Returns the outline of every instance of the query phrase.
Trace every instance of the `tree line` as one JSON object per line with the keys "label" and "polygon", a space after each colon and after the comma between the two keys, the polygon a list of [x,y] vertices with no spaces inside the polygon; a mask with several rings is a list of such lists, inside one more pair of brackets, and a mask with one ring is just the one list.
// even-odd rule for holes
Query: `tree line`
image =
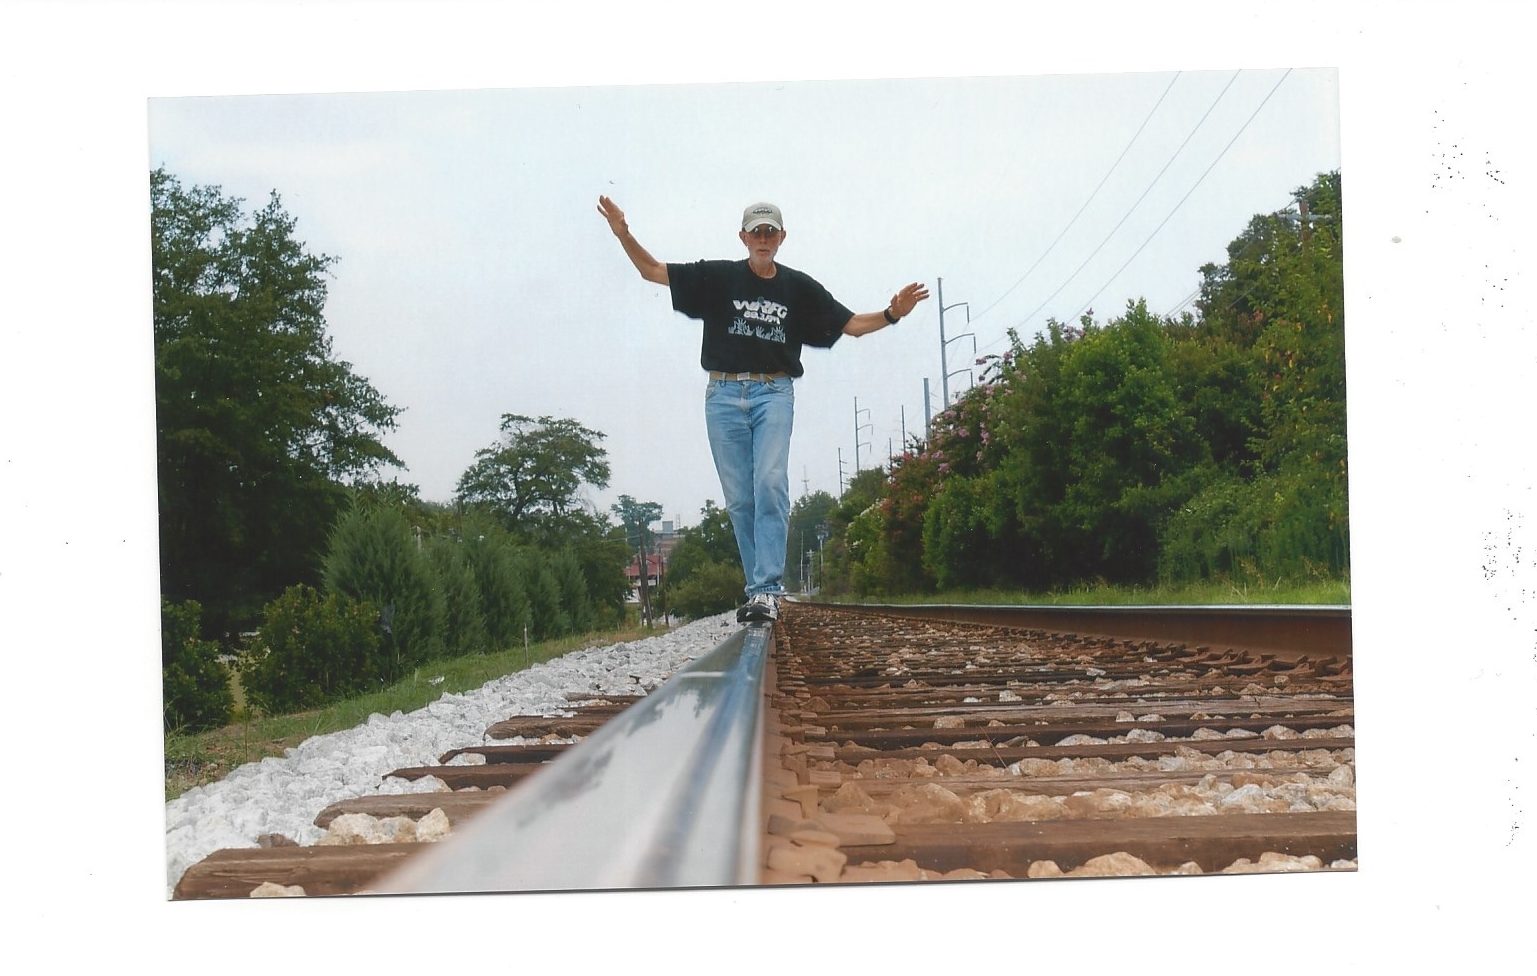
{"label": "tree line", "polygon": [[1225,579],[1247,581],[1346,577],[1349,570],[1340,174],[1336,170],[1295,191],[1298,211],[1256,215],[1227,249],[1227,262],[1204,265],[1196,312],[1160,318],[1139,301],[1108,321],[1052,322],[1027,344],[1011,329],[1009,350],[990,374],[935,418],[924,442],[913,442],[888,470],[859,472],[830,516],[829,573],[834,589],[864,595],[997,586],[1049,590],[1095,581],[1129,584]]}
{"label": "tree line", "polygon": [[162,609],[162,668],[166,727],[197,730],[227,721],[232,701],[224,660],[236,660],[250,702],[268,712],[307,707],[391,682],[433,657],[488,651],[622,621],[629,547],[624,528],[578,503],[583,487],[606,488],[610,474],[601,434],[569,419],[505,414],[494,442],[474,454],[447,504],[423,501],[416,486],[382,477],[402,462],[382,443],[401,411],[333,351],[324,318],[328,276],[337,259],[309,252],[277,194],[251,213],[217,187],[187,186],[162,167],[150,173]]}

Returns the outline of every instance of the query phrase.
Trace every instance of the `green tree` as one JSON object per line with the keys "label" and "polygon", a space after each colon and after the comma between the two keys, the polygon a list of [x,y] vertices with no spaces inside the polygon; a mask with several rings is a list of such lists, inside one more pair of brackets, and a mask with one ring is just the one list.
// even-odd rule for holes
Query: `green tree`
{"label": "green tree", "polygon": [[827,533],[827,521],[837,506],[836,498],[824,491],[818,491],[803,496],[792,505],[788,526],[786,561],[787,580],[799,580],[803,585],[802,567],[809,554],[815,554],[820,550],[819,533]]}
{"label": "green tree", "polygon": [[482,615],[490,643],[495,651],[522,646],[525,632],[531,623],[531,610],[528,596],[510,538],[497,524],[488,520],[472,519],[467,522],[463,545],[481,597]]}
{"label": "green tree", "polygon": [[1061,550],[1077,551],[1074,568],[1080,576],[1100,576],[1118,582],[1147,582],[1156,570],[1158,529],[1162,520],[1182,497],[1177,475],[1201,458],[1192,420],[1178,398],[1168,361],[1169,341],[1141,301],[1132,305],[1124,318],[1086,332],[1064,364],[1058,403],[1072,415],[1066,473],[1067,485],[1060,502]]}
{"label": "green tree", "polygon": [[[1251,431],[1240,467],[1225,467],[1223,456],[1213,458],[1223,469],[1170,521],[1163,537],[1162,573],[1175,575],[1204,568],[1276,578],[1348,573],[1349,551],[1342,241],[1343,217],[1340,174],[1332,171],[1294,192],[1297,213],[1257,215],[1228,249],[1227,263],[1203,267],[1200,333],[1244,350],[1249,358],[1244,395],[1250,399],[1242,426]],[[1232,396],[1212,409],[1232,411]]]}
{"label": "green tree", "polygon": [[582,568],[581,561],[573,549],[565,549],[554,555],[551,561],[551,568],[561,593],[561,603],[569,619],[570,632],[583,633],[595,627],[596,616]]}
{"label": "green tree", "polygon": [[490,642],[485,620],[482,594],[464,544],[447,537],[440,536],[432,539],[425,548],[444,600],[443,639],[446,653],[453,656],[488,652]]}
{"label": "green tree", "polygon": [[376,607],[380,615],[380,625],[384,632],[382,679],[387,682],[398,679],[412,667],[443,654],[445,599],[426,555],[419,549],[404,515],[394,509],[363,505],[348,513],[336,527],[323,563],[323,578],[327,590]]}
{"label": "green tree", "polygon": [[[867,533],[877,523],[884,530],[884,513],[879,510],[895,481],[895,472],[915,455],[912,448],[892,465],[892,476],[889,481],[886,470],[877,468],[859,470],[850,480],[827,519],[829,536],[819,555],[819,566],[824,574],[817,586],[831,594],[855,593],[863,595],[873,592],[874,580],[870,568],[884,560],[884,546],[874,550],[870,544],[874,538]],[[863,532],[853,530],[856,520],[860,521]]]}
{"label": "green tree", "polygon": [[639,502],[628,494],[621,494],[618,503],[610,507],[611,511],[619,520],[625,532],[626,541],[632,549],[644,548],[649,552],[654,546],[655,536],[650,526],[662,517],[662,506],[655,502]]}
{"label": "green tree", "polygon": [[150,175],[153,304],[162,592],[174,600],[196,599],[204,606],[204,631],[225,634],[254,622],[264,604],[293,581],[316,581],[316,566],[332,522],[348,501],[345,484],[369,479],[382,467],[401,463],[379,440],[399,414],[350,364],[334,358],[323,314],[332,257],[311,253],[295,235],[295,223],[274,192],[266,206],[246,214],[239,199],[226,197],[218,187],[186,187],[162,167]]}
{"label": "green tree", "polygon": [[563,605],[561,588],[549,561],[544,554],[533,548],[521,547],[515,551],[515,561],[530,608],[529,637],[540,640],[568,633],[571,626],[571,618]]}
{"label": "green tree", "polygon": [[614,526],[602,517],[585,513],[572,513],[567,519],[563,542],[579,562],[594,617],[594,626],[615,625],[624,619],[625,600],[629,589],[625,569],[628,563],[628,550],[622,527]]}
{"label": "green tree", "polygon": [[[700,523],[680,529],[667,565],[665,605],[687,616],[696,616],[730,608],[740,603],[745,584],[734,534],[727,511],[708,499],[700,512]],[[679,591],[697,577],[707,572],[714,581],[707,588],[708,596],[688,598],[693,612],[683,610],[677,602]],[[722,590],[730,590],[726,606],[718,606]],[[735,580],[728,586],[718,585],[720,577]]]}
{"label": "green tree", "polygon": [[700,511],[700,521],[695,525],[682,528],[678,534],[678,541],[672,551],[668,569],[669,579],[680,584],[700,566],[711,563],[740,566],[739,554],[728,512],[708,499]]}
{"label": "green tree", "polygon": [[607,487],[611,471],[604,451],[598,444],[605,436],[570,419],[503,414],[499,440],[476,453],[474,463],[459,477],[455,497],[461,502],[494,513],[509,530],[530,541],[552,541],[533,538],[542,522],[561,522],[575,509],[578,491],[585,484],[598,488]]}
{"label": "green tree", "polygon": [[611,506],[611,510],[620,520],[629,550],[633,553],[640,572],[638,591],[642,619],[648,626],[657,607],[665,605],[651,589],[648,579],[648,562],[654,551],[654,535],[649,526],[662,517],[662,506],[657,502],[639,502],[627,494],[622,494],[617,504]]}

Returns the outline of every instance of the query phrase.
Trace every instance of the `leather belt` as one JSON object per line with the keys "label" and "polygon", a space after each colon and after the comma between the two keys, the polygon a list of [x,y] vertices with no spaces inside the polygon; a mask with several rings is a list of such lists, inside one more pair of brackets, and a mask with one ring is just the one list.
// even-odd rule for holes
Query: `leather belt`
{"label": "leather belt", "polygon": [[711,370],[709,376],[711,380],[728,380],[766,382],[789,376],[786,372],[763,373],[759,372],[745,372],[733,373]]}

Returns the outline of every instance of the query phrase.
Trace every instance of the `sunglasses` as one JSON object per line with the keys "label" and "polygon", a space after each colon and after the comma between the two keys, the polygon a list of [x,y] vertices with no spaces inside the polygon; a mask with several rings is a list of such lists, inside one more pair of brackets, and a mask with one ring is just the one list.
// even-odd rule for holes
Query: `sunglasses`
{"label": "sunglasses", "polygon": [[778,236],[783,231],[768,225],[760,225],[747,232],[751,236],[761,238],[773,238]]}

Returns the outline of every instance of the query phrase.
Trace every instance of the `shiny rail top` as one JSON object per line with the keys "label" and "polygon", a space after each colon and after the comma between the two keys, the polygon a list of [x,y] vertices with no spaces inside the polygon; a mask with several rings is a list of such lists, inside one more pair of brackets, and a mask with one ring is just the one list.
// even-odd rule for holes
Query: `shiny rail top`
{"label": "shiny rail top", "polygon": [[1353,647],[1351,607],[1342,605],[1124,606],[1030,605],[895,605],[819,603],[815,606],[854,613],[871,612],[919,618],[968,622],[994,626],[1030,628],[1131,639],[1160,639],[1292,656],[1301,654],[1351,656]]}
{"label": "shiny rail top", "polygon": [[421,893],[720,886],[756,883],[760,855],[758,834],[764,677],[773,625],[757,623],[739,631],[614,718],[463,827],[456,835],[418,856],[373,890],[383,893]]}

